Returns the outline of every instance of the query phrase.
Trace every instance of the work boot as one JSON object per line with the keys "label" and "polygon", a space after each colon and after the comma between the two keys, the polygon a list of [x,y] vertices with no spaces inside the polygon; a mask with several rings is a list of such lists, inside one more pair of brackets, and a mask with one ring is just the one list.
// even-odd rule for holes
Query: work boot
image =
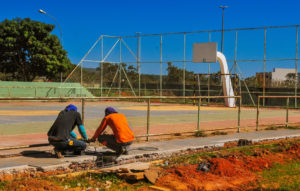
{"label": "work boot", "polygon": [[64,157],[61,151],[60,151],[56,149],[54,149],[55,155],[56,157],[60,159],[63,158],[64,158]]}
{"label": "work boot", "polygon": [[116,156],[118,157],[126,152],[126,149],[125,148],[121,146],[122,147],[118,147],[120,148],[116,151]]}
{"label": "work boot", "polygon": [[126,147],[122,146],[123,153],[121,154],[125,155],[128,155],[128,151]]}

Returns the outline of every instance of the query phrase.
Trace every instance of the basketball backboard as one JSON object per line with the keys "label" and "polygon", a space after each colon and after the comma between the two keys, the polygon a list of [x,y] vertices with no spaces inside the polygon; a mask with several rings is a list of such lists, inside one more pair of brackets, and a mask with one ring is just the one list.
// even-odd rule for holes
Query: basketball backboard
{"label": "basketball backboard", "polygon": [[211,43],[193,43],[193,62],[196,63],[213,63],[217,62],[217,43],[215,42]]}

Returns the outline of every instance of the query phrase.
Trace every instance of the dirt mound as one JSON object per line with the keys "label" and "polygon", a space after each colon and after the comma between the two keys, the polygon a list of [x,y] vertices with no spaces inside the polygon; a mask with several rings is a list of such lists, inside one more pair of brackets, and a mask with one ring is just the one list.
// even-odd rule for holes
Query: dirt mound
{"label": "dirt mound", "polygon": [[17,180],[10,183],[6,188],[7,191],[9,190],[28,191],[64,191],[64,188],[60,186],[58,186],[53,183],[52,182],[40,179],[36,179],[30,178],[32,179]]}
{"label": "dirt mound", "polygon": [[211,173],[221,176],[233,177],[245,174],[245,170],[242,168],[240,167],[244,164],[242,162],[233,157],[230,157],[226,159],[222,158],[214,158],[209,160],[210,163],[212,164],[211,169]]}
{"label": "dirt mound", "polygon": [[165,170],[166,175],[159,178],[156,184],[160,186],[171,188],[173,190],[243,190],[254,189],[253,184],[257,180],[257,176],[256,172],[259,172],[265,169],[271,168],[274,163],[284,163],[289,160],[300,159],[300,143],[289,145],[282,145],[283,152],[278,153],[274,153],[266,149],[258,149],[254,152],[253,156],[239,155],[230,156],[226,158],[210,158],[207,162],[211,164],[210,169],[207,173],[197,170],[198,165],[182,165],[173,167]]}
{"label": "dirt mound", "polygon": [[179,166],[168,170],[167,175],[162,177],[158,180],[157,184],[162,186],[171,188],[173,190],[238,190],[238,185],[244,185],[255,180],[256,176],[249,171],[242,169],[238,169],[231,160],[223,159],[218,158],[211,160],[212,164],[211,171],[207,173],[200,171],[196,170],[198,165],[183,166]]}

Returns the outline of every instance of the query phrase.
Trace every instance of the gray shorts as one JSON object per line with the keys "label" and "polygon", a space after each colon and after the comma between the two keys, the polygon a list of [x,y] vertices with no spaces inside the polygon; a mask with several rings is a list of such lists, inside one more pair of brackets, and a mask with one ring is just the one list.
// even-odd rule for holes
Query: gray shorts
{"label": "gray shorts", "polygon": [[120,143],[116,142],[116,140],[114,136],[115,135],[110,135],[104,134],[99,136],[98,137],[98,141],[102,144],[111,149],[117,152],[120,152],[122,149],[128,152],[129,148],[133,141],[128,142],[124,143]]}

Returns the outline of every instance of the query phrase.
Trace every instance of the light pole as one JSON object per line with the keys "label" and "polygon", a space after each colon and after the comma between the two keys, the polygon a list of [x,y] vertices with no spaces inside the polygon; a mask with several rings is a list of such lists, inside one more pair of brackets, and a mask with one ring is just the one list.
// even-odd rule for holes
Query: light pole
{"label": "light pole", "polygon": [[[59,27],[61,39],[60,42],[61,46],[63,46],[63,43],[62,30],[57,20],[52,16],[43,10],[41,9],[39,9],[38,12],[42,14],[44,14],[50,17],[56,22],[58,27]],[[62,81],[62,71],[61,73],[61,83]]]}
{"label": "light pole", "polygon": [[227,7],[228,9],[228,6],[222,6],[221,4],[220,8],[222,9],[222,30],[221,45],[221,51],[223,54],[223,45],[224,31],[224,11]]}
{"label": "light pole", "polygon": [[46,15],[50,17],[56,22],[58,27],[59,27],[60,31],[61,39],[61,44],[60,42],[61,46],[63,45],[62,30],[57,20],[52,16],[43,10],[41,9],[39,9],[38,12]]}

